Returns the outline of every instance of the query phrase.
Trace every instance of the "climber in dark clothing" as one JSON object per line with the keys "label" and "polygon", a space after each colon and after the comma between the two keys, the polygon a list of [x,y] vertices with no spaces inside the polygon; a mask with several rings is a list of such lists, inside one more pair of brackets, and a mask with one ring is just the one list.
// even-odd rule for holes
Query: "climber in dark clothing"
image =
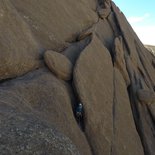
{"label": "climber in dark clothing", "polygon": [[82,103],[79,103],[76,109],[76,117],[78,118],[82,118],[83,112],[83,107]]}
{"label": "climber in dark clothing", "polygon": [[82,127],[83,125],[82,126],[83,122],[83,114],[84,112],[82,103],[79,103],[76,108],[76,118],[78,123],[81,128],[84,128]]}

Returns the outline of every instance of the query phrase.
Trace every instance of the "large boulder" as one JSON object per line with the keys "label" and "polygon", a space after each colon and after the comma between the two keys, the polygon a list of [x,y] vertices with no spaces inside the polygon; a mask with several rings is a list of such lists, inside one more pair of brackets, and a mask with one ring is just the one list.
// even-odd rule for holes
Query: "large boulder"
{"label": "large boulder", "polygon": [[0,20],[0,80],[4,79],[11,78],[22,75],[39,67],[39,48],[28,26],[13,7],[9,0],[4,0],[6,1],[0,1],[0,13],[1,11]]}
{"label": "large boulder", "polygon": [[113,115],[112,111],[113,99],[113,69],[111,57],[109,52],[104,46],[98,38],[94,35],[90,43],[83,51],[80,55],[76,63],[74,70],[73,78],[75,87],[79,98],[80,102],[82,102],[84,106],[84,110],[85,114],[84,117],[85,133],[90,144],[92,148],[94,154],[103,154],[110,155],[111,153],[112,138],[113,128]]}
{"label": "large boulder", "polygon": [[[145,48],[118,7],[110,0],[54,0],[1,0],[0,3],[0,154],[8,154],[76,154],[89,155],[93,154],[98,155],[141,155],[145,154],[150,155],[155,155],[155,103],[155,56]],[[83,105],[84,114],[79,119],[76,109],[80,101]],[[42,62],[44,57],[46,65]]]}
{"label": "large boulder", "polygon": [[70,80],[72,76],[72,72],[73,66],[69,59],[63,55],[57,52],[51,50],[47,50],[49,51],[46,51],[44,55],[44,59],[49,69],[59,78],[63,80]]}
{"label": "large boulder", "polygon": [[103,20],[99,19],[98,24],[97,22],[95,32],[96,34],[107,49],[111,52],[113,43],[115,37],[115,33],[114,35],[113,30],[110,24],[107,19]]}
{"label": "large boulder", "polygon": [[49,125],[44,121],[42,121],[32,114],[30,114],[30,108],[29,110],[29,114],[17,111],[17,110],[10,105],[5,104],[2,102],[0,102],[0,116],[1,114],[0,121],[0,151],[2,155],[11,155],[15,154],[22,155],[30,155],[34,154],[39,155],[44,154],[53,155],[80,155],[80,154],[76,147],[68,137],[64,135],[60,132],[53,126]]}
{"label": "large boulder", "polygon": [[24,0],[11,0],[12,5],[13,4],[20,14],[30,26],[32,31],[35,35],[41,46],[46,49],[52,49],[56,51],[61,50],[68,45],[67,44],[66,42],[71,42],[75,40],[78,33],[97,22],[97,15],[95,12],[96,4],[94,0],[86,0],[88,1],[82,0],[77,2],[76,0],[68,0],[66,3],[66,0],[57,1],[45,0],[34,0],[30,1]]}
{"label": "large boulder", "polygon": [[[20,117],[26,121],[19,120],[18,115],[11,114],[11,109],[9,110],[8,108],[4,109],[3,106],[9,105],[9,106],[18,111],[23,115],[26,113],[26,115],[33,113],[38,120],[43,120],[49,125],[53,126],[60,132],[64,135],[69,138],[79,151],[83,155],[87,154],[90,155],[91,153],[88,143],[85,136],[78,126],[74,117],[72,106],[73,103],[71,89],[69,85],[63,81],[59,80],[49,71],[45,69],[40,69],[30,73],[23,77],[12,80],[1,85],[0,90],[0,102],[2,105],[0,108],[3,112],[8,111],[9,116],[7,117],[5,123],[4,121],[5,128],[11,128],[12,122],[17,123],[13,127],[17,128],[25,122],[25,126],[21,127],[20,130],[25,130],[22,132],[28,132],[22,135],[21,140],[19,135],[16,136],[18,138],[12,137],[12,142],[15,142],[19,140],[18,144],[25,140],[27,141],[26,137],[31,137],[31,133],[34,134],[28,143],[31,147],[37,145],[38,147],[43,144],[45,138],[47,141],[48,147],[52,142],[54,146],[54,136],[53,141],[47,137],[46,138],[46,134],[52,134],[48,128],[46,131],[46,127],[42,127],[42,125],[37,129],[36,127],[38,123],[32,117],[30,121],[29,119],[30,115],[28,119]],[[28,126],[32,127],[32,132],[28,131],[31,129],[24,129],[28,127]],[[40,140],[43,142],[36,143],[35,138],[37,138],[36,140]],[[4,120],[3,119],[3,115],[0,115],[0,121]],[[9,121],[10,115],[13,116],[13,120]],[[43,128],[43,133],[39,133],[41,129],[39,128]],[[18,145],[13,145],[16,151]],[[43,139],[39,139],[42,135]],[[43,147],[42,151],[44,152],[45,150]],[[40,134],[37,137],[36,133]],[[9,147],[12,146],[8,143]],[[11,133],[8,135],[11,136]],[[30,153],[33,154],[33,152]]]}

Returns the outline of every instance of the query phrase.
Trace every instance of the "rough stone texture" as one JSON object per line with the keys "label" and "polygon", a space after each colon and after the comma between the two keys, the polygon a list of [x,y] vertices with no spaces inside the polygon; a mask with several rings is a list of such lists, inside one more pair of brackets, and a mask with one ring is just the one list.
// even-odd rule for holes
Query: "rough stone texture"
{"label": "rough stone texture", "polygon": [[154,91],[147,90],[141,89],[137,91],[137,96],[139,100],[143,103],[148,104],[148,105],[152,103],[155,103],[155,95]]}
{"label": "rough stone texture", "polygon": [[1,0],[0,3],[0,80],[3,79],[12,78],[21,75],[34,69],[38,67],[39,65],[39,49],[37,44],[29,29],[29,28],[23,20],[16,11],[12,5],[11,5],[9,0]]}
{"label": "rough stone texture", "polygon": [[155,151],[154,145],[155,143],[154,133],[155,129],[154,124],[154,114],[155,112],[153,106],[149,106],[146,104],[141,104],[141,102],[137,97],[137,90],[142,89],[153,91],[153,88],[155,84],[155,71],[152,64],[152,59],[154,59],[154,55],[150,56],[149,52],[148,51],[141,42],[127,21],[125,17],[121,11],[116,7],[114,3],[112,3],[112,9],[115,13],[118,24],[122,35],[124,40],[125,40],[125,59],[127,66],[127,71],[128,71],[131,83],[130,87],[128,89],[130,97],[130,102],[132,106],[134,119],[135,119],[136,126],[142,142],[145,154],[149,155],[153,155]]}
{"label": "rough stone texture", "polygon": [[[91,154],[89,146],[85,137],[83,133],[78,126],[74,117],[71,104],[72,104],[71,95],[68,85],[62,81],[59,80],[54,76],[46,69],[41,69],[31,73],[23,77],[15,79],[17,80],[12,80],[1,85],[0,90],[0,103],[2,103],[2,106],[0,106],[1,111],[7,112],[9,115],[5,118],[6,120],[4,124],[4,129],[8,127],[8,131],[12,130],[11,129],[12,122],[17,123],[13,127],[17,128],[23,124],[22,120],[20,121],[18,117],[18,112],[17,115],[12,114],[11,109],[7,108],[2,108],[8,105],[8,106],[13,108],[21,113],[20,115],[25,115],[23,114],[30,115],[32,112],[38,120],[42,120],[46,122],[46,124],[53,126],[70,139],[82,155]],[[26,137],[32,137],[27,145],[34,146],[36,145],[40,148],[35,148],[43,151],[47,148],[45,144],[44,150],[39,147],[45,141],[47,141],[48,147],[52,142],[54,146],[54,139],[49,139],[47,137],[50,133],[50,129],[45,127],[41,124],[40,128],[37,129],[36,127],[38,123],[35,124],[35,120],[30,116],[22,116],[21,119],[25,119],[25,126],[21,127],[22,132],[26,132],[20,139],[20,135],[16,135],[18,140],[24,139],[26,144],[27,140]],[[41,140],[41,136],[42,138],[44,140],[37,145],[35,139],[36,138]],[[16,142],[14,132],[11,140]],[[32,127],[32,132],[28,127],[27,131],[24,127],[28,126]],[[3,121],[3,115],[4,114],[0,115],[0,120]],[[8,145],[8,149],[13,147],[9,143]],[[34,132],[38,133],[44,131],[37,136]],[[64,139],[60,137],[61,144],[64,140]],[[8,132],[3,131],[5,135]],[[18,144],[22,142],[19,140]],[[31,153],[33,155],[33,149]],[[12,119],[9,117],[13,116]],[[11,132],[9,135],[11,136]],[[8,120],[11,119],[11,121]]]}
{"label": "rough stone texture", "polygon": [[109,8],[104,8],[106,9],[102,9],[98,10],[98,14],[100,18],[104,19],[108,17],[111,12],[111,9]]}
{"label": "rough stone texture", "polygon": [[80,155],[80,154],[75,146],[69,138],[65,136],[61,133],[56,130],[55,128],[40,120],[32,114],[28,114],[17,112],[16,109],[12,108],[12,106],[5,104],[5,106],[3,102],[0,102],[0,108],[1,106],[0,112],[1,116],[0,127],[0,151],[2,155],[16,155],[14,154],[23,155],[30,155],[34,154],[39,155],[44,154],[53,155]]}
{"label": "rough stone texture", "polygon": [[70,62],[68,58],[63,55],[57,52],[52,51],[48,50],[50,51],[46,51],[44,55],[44,58],[47,65],[52,72],[59,78],[63,80],[69,80],[71,79],[73,66],[71,62]]}
{"label": "rough stone texture", "polygon": [[84,39],[89,36],[93,34],[96,28],[96,24],[93,25],[93,26],[85,30],[80,33],[77,39],[79,41]]}
{"label": "rough stone texture", "polygon": [[113,70],[112,63],[109,51],[104,47],[98,38],[94,35],[91,42],[84,50],[79,57],[76,63],[74,71],[74,84],[80,100],[83,103],[85,112],[85,120],[84,118],[85,126],[85,133],[92,148],[94,154],[103,154],[110,155],[111,151],[112,134],[113,130],[112,126],[113,122],[112,117],[112,113],[113,91]]}
{"label": "rough stone texture", "polygon": [[21,15],[30,26],[32,30],[42,47],[46,49],[60,50],[65,46],[67,46],[65,41],[70,41],[75,40],[76,35],[84,29],[90,26],[97,21],[97,14],[92,10],[95,10],[96,5],[94,0],[87,0],[87,2],[84,1],[86,0],[82,0],[78,2],[75,0],[68,0],[66,3],[66,0],[57,1],[45,0],[34,0],[30,1],[26,0],[11,0],[12,3],[17,9]]}
{"label": "rough stone texture", "polygon": [[115,14],[112,10],[111,12],[107,19],[113,31],[114,36],[117,37],[120,35],[120,31],[117,25],[117,22],[115,16]]}
{"label": "rough stone texture", "polygon": [[152,61],[151,63],[148,58],[148,53],[146,49],[137,36],[129,24],[123,13],[119,11],[119,9],[114,5],[116,4],[112,3],[112,7],[115,13],[121,32],[122,30],[123,37],[126,43],[128,51],[128,55],[129,54],[133,64],[134,64],[134,66],[138,68],[144,75],[147,80],[149,87],[153,87],[152,86],[150,86],[155,84],[155,71],[152,65]]}
{"label": "rough stone texture", "polygon": [[110,25],[108,21],[109,20],[99,20],[99,22],[97,23],[95,32],[96,34],[104,45],[105,47],[109,49],[110,52],[112,49],[112,45],[114,44],[112,44],[114,40],[114,35],[113,30]]}
{"label": "rough stone texture", "polygon": [[61,53],[64,54],[67,58],[68,56],[68,59],[73,63],[71,64],[75,65],[76,61],[80,54],[83,50],[89,43],[91,39],[91,36],[89,36],[84,39],[72,44]]}
{"label": "rough stone texture", "polygon": [[109,8],[111,5],[111,0],[98,0],[98,4],[100,8]]}
{"label": "rough stone texture", "polygon": [[117,68],[114,68],[114,112],[114,139],[113,146],[114,144],[113,150],[113,154],[116,155],[132,155],[130,154],[137,155],[142,155],[144,154],[142,146],[139,135],[138,135],[134,121],[133,117],[130,103],[126,85],[124,80],[120,72]]}
{"label": "rough stone texture", "polygon": [[[155,85],[155,56],[148,50],[143,45],[118,7],[110,0],[63,0],[59,1],[53,0],[1,0],[0,3],[0,154],[57,154],[76,154],[89,155],[93,154],[102,155],[155,155],[155,105],[154,101]],[[54,73],[59,76],[53,76],[53,67],[51,72],[47,69],[48,65],[43,65],[43,60],[44,52],[49,50],[58,51],[57,56],[53,58],[47,64],[55,62],[56,66]],[[81,121],[77,121],[75,109],[79,102],[82,102],[84,106],[84,115]],[[61,73],[67,73],[67,79],[72,79],[66,82],[59,78],[66,79]],[[73,68],[73,77],[71,74],[70,64]],[[46,58],[48,51],[45,55],[46,62],[50,56]],[[152,104],[148,104],[151,100]]]}
{"label": "rough stone texture", "polygon": [[122,74],[124,79],[126,82],[127,86],[129,86],[130,82],[130,81],[127,70],[126,69],[126,64],[124,56],[123,41],[121,35],[120,37],[116,37],[114,43],[114,62],[115,66],[119,69]]}

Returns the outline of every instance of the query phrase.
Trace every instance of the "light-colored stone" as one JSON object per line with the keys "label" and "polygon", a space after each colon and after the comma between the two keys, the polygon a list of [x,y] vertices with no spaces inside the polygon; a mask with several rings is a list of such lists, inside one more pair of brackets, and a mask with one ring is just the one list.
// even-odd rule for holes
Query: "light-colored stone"
{"label": "light-colored stone", "polygon": [[39,67],[40,63],[39,62],[40,57],[38,44],[37,43],[32,34],[28,26],[24,21],[19,15],[12,5],[9,0],[4,0],[6,1],[0,1],[0,9],[2,13],[2,15],[0,18],[0,80],[10,78],[16,77],[22,75]]}
{"label": "light-colored stone", "polygon": [[70,62],[68,58],[61,54],[60,53],[49,50],[50,51],[46,51],[44,55],[44,58],[47,65],[50,70],[59,78],[65,80],[70,80],[72,76],[72,70],[73,66],[71,62]]}
{"label": "light-colored stone", "polygon": [[97,155],[102,154],[110,155],[111,153],[112,134],[113,130],[113,119],[112,121],[113,116],[112,112],[113,94],[113,69],[111,57],[109,52],[104,46],[98,38],[94,35],[89,45],[83,50],[76,63],[73,76],[74,83],[80,102],[82,102],[84,106],[85,115],[84,116],[85,129],[85,133],[93,151],[93,153]]}
{"label": "light-colored stone", "polygon": [[115,36],[113,32],[113,30],[110,25],[107,19],[103,20],[100,19],[96,26],[95,32],[96,34],[99,38],[105,47],[110,51],[112,50],[113,44],[113,43]]}
{"label": "light-colored stone", "polygon": [[57,1],[45,0],[34,0],[30,1],[24,0],[11,0],[12,3],[19,12],[20,14],[30,26],[31,29],[37,39],[42,47],[45,49],[52,49],[56,51],[62,51],[63,48],[67,46],[66,42],[70,42],[75,41],[76,38],[78,33],[89,27],[93,24],[97,22],[98,18],[97,14],[95,12],[96,4],[94,0],[81,0],[77,2],[77,0],[68,0],[66,3],[66,0]]}
{"label": "light-colored stone", "polygon": [[130,84],[130,77],[129,79],[128,73],[126,68],[126,64],[124,56],[123,41],[121,36],[117,37],[116,36],[114,43],[114,62],[115,66],[119,69],[122,74],[127,86],[131,85]]}

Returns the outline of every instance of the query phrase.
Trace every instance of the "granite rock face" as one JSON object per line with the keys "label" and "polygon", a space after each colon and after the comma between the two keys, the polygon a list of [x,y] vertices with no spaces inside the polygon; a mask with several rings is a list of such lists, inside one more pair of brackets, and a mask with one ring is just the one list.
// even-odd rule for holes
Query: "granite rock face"
{"label": "granite rock face", "polygon": [[26,73],[35,69],[39,66],[39,49],[38,45],[31,32],[28,26],[25,22],[20,16],[17,11],[12,5],[9,0],[3,1],[4,0],[0,1],[0,80],[8,78],[12,78]]}
{"label": "granite rock face", "polygon": [[[1,0],[0,3],[0,153],[4,155],[19,154],[29,154],[80,155],[154,155],[155,149],[155,124],[155,57],[150,51],[146,49],[137,36],[123,14],[115,4],[110,0],[82,0],[78,1],[74,0],[64,0],[58,1],[44,0]],[[79,103],[82,103],[83,109],[82,117],[77,117],[76,109]]]}

